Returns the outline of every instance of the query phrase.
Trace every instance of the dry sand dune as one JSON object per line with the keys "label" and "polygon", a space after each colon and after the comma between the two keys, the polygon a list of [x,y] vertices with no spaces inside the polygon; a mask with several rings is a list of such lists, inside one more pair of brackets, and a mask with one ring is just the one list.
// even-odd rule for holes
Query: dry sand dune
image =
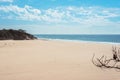
{"label": "dry sand dune", "polygon": [[[31,40],[29,41],[0,41],[0,80],[120,80],[120,72],[118,72],[113,69],[102,69],[98,68],[92,64],[91,59],[93,55],[94,52],[97,58],[104,54],[110,57],[111,57],[112,53],[112,44],[95,43],[79,42],[71,42],[57,41],[53,41],[35,40]],[[116,45],[119,47],[120,47],[120,45]]]}

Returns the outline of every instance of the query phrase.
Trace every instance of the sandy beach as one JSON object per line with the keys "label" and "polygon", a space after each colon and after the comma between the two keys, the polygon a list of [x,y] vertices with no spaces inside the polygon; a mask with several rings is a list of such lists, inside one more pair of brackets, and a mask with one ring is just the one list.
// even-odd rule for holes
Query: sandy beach
{"label": "sandy beach", "polygon": [[[39,40],[17,41],[7,40],[5,41],[0,41],[0,80],[120,80],[120,73],[113,69],[101,69],[93,65],[91,60],[94,53],[95,55],[95,57],[99,57],[103,55],[105,55],[111,57],[112,53],[112,48],[113,44],[98,43],[82,42],[71,42],[61,41],[43,40]],[[117,47],[120,47],[120,45],[118,45],[116,44]]]}

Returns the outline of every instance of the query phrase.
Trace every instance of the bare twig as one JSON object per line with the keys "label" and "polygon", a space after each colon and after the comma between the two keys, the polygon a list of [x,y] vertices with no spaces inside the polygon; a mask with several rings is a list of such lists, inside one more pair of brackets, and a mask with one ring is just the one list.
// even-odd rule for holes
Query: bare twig
{"label": "bare twig", "polygon": [[[112,47],[113,57],[114,58],[111,58],[107,59],[107,57],[103,55],[102,57],[94,59],[95,57],[95,53],[92,58],[92,63],[96,66],[102,68],[109,68],[120,69],[120,63],[119,65],[120,61],[120,49],[115,48],[117,47]],[[111,64],[111,62],[112,62],[112,63]]]}

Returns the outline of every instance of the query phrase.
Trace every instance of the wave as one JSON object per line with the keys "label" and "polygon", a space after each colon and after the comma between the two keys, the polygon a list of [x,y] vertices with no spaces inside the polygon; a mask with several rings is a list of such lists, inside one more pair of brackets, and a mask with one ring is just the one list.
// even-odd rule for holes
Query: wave
{"label": "wave", "polygon": [[38,39],[42,40],[40,39],[45,40],[49,40],[47,41],[51,40],[54,41],[58,41],[71,42],[76,42],[89,43],[95,43],[108,44],[120,45],[120,43],[116,42],[106,42],[100,41],[102,42],[98,41],[92,41],[80,40],[75,40],[63,39],[59,39],[47,38],[38,38]]}

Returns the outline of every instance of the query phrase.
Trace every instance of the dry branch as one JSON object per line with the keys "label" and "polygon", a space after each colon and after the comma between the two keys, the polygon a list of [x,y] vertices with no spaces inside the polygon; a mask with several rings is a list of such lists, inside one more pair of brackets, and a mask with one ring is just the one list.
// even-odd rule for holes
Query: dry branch
{"label": "dry branch", "polygon": [[116,47],[112,47],[113,58],[112,56],[112,58],[108,58],[105,56],[104,55],[99,58],[96,58],[95,60],[95,55],[93,55],[92,59],[92,63],[96,66],[102,68],[109,68],[120,69],[120,47],[118,50]]}

